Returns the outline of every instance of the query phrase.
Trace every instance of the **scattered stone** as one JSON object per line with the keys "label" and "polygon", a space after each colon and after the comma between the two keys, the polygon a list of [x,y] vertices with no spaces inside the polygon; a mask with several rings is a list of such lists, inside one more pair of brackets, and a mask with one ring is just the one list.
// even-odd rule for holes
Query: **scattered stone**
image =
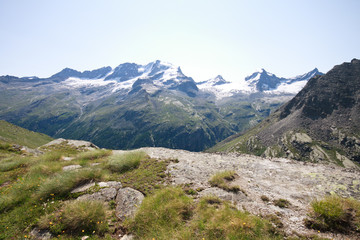
{"label": "scattered stone", "polygon": [[98,185],[100,188],[104,188],[111,187],[117,189],[122,188],[122,186],[121,182],[111,181],[107,181],[109,182],[99,182]]}
{"label": "scattered stone", "polygon": [[116,205],[117,203],[116,210],[116,215],[121,221],[125,220],[125,218],[134,216],[137,209],[141,204],[144,198],[144,195],[140,192],[134,189],[127,187],[126,188],[120,189],[117,194],[116,199]]}
{"label": "scattered stone", "polygon": [[93,181],[92,183],[88,183],[78,187],[72,190],[71,193],[75,193],[84,192],[91,188],[91,187],[95,186],[95,184]]}
{"label": "scattered stone", "polygon": [[103,188],[105,189],[100,189],[100,191],[92,194],[86,194],[81,196],[76,199],[79,200],[88,200],[95,201],[93,200],[102,201],[110,201],[115,199],[117,193],[117,189],[113,188]]}
{"label": "scattered stone", "polygon": [[90,165],[92,166],[96,166],[100,164],[101,163],[91,163]]}
{"label": "scattered stone", "polygon": [[32,149],[28,147],[24,146],[23,147],[22,145],[20,150],[23,152],[30,153],[35,155],[39,155],[44,153],[43,152],[37,149]]}
{"label": "scattered stone", "polygon": [[52,238],[52,234],[49,231],[45,230],[41,230],[37,228],[34,228],[30,233],[30,235],[33,239],[38,240],[48,240]]}
{"label": "scattered stone", "polygon": [[64,166],[63,169],[63,171],[68,171],[77,169],[81,168],[81,165],[67,165],[69,166]]}
{"label": "scattered stone", "polygon": [[66,161],[70,161],[74,159],[73,157],[62,157],[62,160]]}
{"label": "scattered stone", "polygon": [[133,240],[134,238],[134,236],[130,234],[128,234],[124,235],[124,236],[119,239],[121,240]]}
{"label": "scattered stone", "polygon": [[85,240],[89,238],[89,236],[84,236],[80,239],[83,240]]}

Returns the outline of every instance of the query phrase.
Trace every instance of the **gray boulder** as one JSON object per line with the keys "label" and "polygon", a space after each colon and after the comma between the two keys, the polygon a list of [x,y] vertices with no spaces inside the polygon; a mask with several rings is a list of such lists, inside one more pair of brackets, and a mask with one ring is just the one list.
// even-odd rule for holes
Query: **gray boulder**
{"label": "gray boulder", "polygon": [[115,199],[117,193],[117,189],[113,188],[103,188],[105,189],[100,189],[100,191],[92,194],[86,194],[81,196],[76,199],[78,200],[89,200],[106,201],[110,201]]}
{"label": "gray boulder", "polygon": [[30,233],[31,239],[42,240],[49,240],[53,237],[51,233],[47,230],[41,230],[37,228],[34,228]]}
{"label": "gray boulder", "polygon": [[144,198],[144,195],[140,192],[131,188],[127,187],[126,188],[120,189],[118,191],[116,199],[116,215],[121,221],[125,220],[125,218],[134,216],[138,207],[140,206]]}
{"label": "gray boulder", "polygon": [[133,240],[134,238],[134,236],[130,234],[131,235],[127,234],[125,235],[119,239],[122,240]]}

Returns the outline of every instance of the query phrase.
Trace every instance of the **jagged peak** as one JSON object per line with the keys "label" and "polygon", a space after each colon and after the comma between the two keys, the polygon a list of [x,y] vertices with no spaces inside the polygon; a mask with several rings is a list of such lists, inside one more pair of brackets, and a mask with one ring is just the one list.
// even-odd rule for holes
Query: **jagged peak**
{"label": "jagged peak", "polygon": [[67,67],[65,68],[59,72],[51,76],[52,77],[60,77],[66,75],[79,75],[82,73],[78,71]]}
{"label": "jagged peak", "polygon": [[220,80],[221,80],[225,81],[223,77],[221,75],[217,75],[215,78],[215,79]]}

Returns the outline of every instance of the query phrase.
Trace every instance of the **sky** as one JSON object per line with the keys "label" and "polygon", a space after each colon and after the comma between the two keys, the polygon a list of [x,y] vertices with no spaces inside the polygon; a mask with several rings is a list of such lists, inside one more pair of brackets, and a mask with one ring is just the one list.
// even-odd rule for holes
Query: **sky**
{"label": "sky", "polygon": [[96,69],[105,66],[115,67],[122,63],[129,62],[145,64],[158,59],[181,67],[183,73],[197,81],[207,80],[220,74],[228,81],[239,81],[262,67],[280,77],[294,77],[316,68],[325,73],[334,66],[360,57],[360,0],[354,0],[212,0],[41,0],[0,0],[0,75],[49,77],[67,67],[81,71]]}

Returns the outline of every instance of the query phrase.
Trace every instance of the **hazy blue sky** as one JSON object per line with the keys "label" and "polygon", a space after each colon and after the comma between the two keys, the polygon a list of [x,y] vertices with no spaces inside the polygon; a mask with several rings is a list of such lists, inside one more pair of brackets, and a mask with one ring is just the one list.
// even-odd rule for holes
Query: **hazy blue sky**
{"label": "hazy blue sky", "polygon": [[246,1],[234,0],[99,0],[0,0],[0,75],[33,76],[47,77],[67,67],[83,71],[108,66],[114,67],[125,62],[132,62],[143,64],[159,59],[181,66],[184,73],[198,81],[207,79],[220,74],[226,79],[234,81],[252,73],[259,68],[263,68],[280,76],[290,77],[309,71],[316,67],[325,72],[331,69],[334,65],[360,57],[360,0],[250,0]]}

